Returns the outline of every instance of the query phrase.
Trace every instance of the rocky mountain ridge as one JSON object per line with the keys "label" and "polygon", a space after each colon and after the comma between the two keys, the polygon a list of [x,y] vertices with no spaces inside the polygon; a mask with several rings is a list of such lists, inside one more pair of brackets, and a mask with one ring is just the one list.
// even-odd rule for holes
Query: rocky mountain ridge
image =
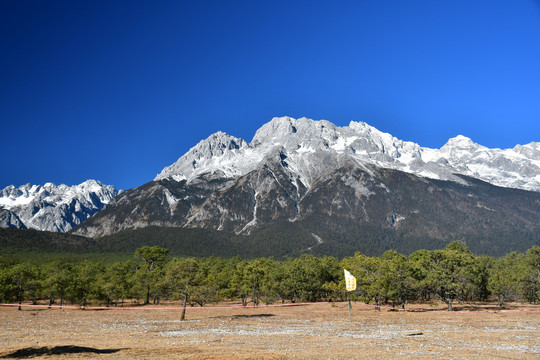
{"label": "rocky mountain ridge", "polygon": [[491,149],[475,143],[467,137],[459,135],[451,139],[440,149],[422,147],[416,143],[400,140],[363,122],[351,122],[349,126],[339,127],[326,120],[315,121],[306,118],[294,119],[287,116],[273,119],[258,130],[250,143],[222,132],[215,133],[192,148],[176,162],[162,171],[154,180],[169,178],[179,181],[184,180],[190,182],[202,174],[216,178],[233,178],[242,176],[256,169],[257,165],[267,157],[277,154],[287,159],[290,169],[300,180],[307,187],[324,172],[331,171],[336,159],[346,157],[381,167],[399,170],[434,179],[460,181],[456,174],[470,176],[500,186],[540,192],[540,143],[534,142],[524,145],[518,145],[512,149]]}
{"label": "rocky mountain ridge", "polygon": [[28,184],[17,187],[12,185],[0,190],[0,227],[43,230],[61,232],[67,232],[103,208],[118,192],[113,186],[104,184],[95,180],[88,180],[78,185],[68,186],[63,184],[58,186],[52,183],[47,183],[43,185],[34,185]]}

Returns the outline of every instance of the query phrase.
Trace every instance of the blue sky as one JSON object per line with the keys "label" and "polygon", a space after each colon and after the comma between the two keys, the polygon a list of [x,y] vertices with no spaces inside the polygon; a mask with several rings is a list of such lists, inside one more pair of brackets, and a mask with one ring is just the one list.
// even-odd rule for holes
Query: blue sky
{"label": "blue sky", "polygon": [[352,121],[363,121],[398,138],[430,147],[440,147],[451,137],[462,134],[485,146],[505,148],[540,140],[540,0],[397,1],[375,0],[337,1],[115,1],[4,0],[0,4],[0,118],[2,122],[2,147],[0,189],[10,185],[54,183],[72,185],[93,178],[125,190],[151,181],[162,168],[173,163],[200,140],[219,130],[250,141],[257,129],[276,115],[328,120],[342,127]]}

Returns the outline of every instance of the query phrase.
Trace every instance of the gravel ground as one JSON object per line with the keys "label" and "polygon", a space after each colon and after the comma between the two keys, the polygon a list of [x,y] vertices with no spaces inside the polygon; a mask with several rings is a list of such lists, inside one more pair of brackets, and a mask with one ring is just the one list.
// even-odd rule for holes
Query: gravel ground
{"label": "gravel ground", "polygon": [[167,359],[369,359],[377,358],[422,359],[440,358],[455,359],[540,359],[540,311],[504,312],[457,312],[433,311],[421,312],[375,311],[372,307],[359,303],[353,303],[351,322],[345,303],[321,304],[282,307],[236,308],[187,308],[187,321],[179,321],[180,311],[172,309],[162,310],[148,308],[133,310],[93,310],[26,308],[21,311],[8,307],[0,307],[0,358],[54,358]]}

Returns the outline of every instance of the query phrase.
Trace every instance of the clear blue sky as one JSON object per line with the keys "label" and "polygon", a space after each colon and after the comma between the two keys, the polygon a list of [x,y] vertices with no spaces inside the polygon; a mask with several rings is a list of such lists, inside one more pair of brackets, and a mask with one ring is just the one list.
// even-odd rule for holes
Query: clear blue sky
{"label": "clear blue sky", "polygon": [[76,184],[92,178],[125,190],[146,183],[202,139],[219,130],[250,141],[257,129],[276,115],[329,120],[341,127],[353,121],[364,121],[399,138],[430,147],[440,147],[451,137],[462,134],[485,146],[505,148],[540,140],[540,0],[432,1],[398,0],[312,1],[195,1],[5,0],[0,2],[0,80],[1,158],[0,189],[8,185],[55,183]]}

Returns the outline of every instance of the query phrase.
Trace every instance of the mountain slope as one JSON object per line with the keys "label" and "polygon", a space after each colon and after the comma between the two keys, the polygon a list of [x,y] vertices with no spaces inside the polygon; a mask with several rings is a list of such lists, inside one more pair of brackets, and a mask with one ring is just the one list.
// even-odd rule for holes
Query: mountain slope
{"label": "mountain slope", "polygon": [[9,186],[0,191],[0,227],[20,228],[64,232],[68,231],[100,210],[118,193],[112,185],[103,185],[100,181],[88,180],[80,184],[69,187],[65,185],[58,185],[48,183],[42,186],[27,184],[19,187]]}
{"label": "mountain slope", "polygon": [[[95,237],[114,234],[122,231],[150,226],[206,229],[223,233],[228,238],[244,244],[244,248],[231,241],[231,248],[240,249],[238,255],[269,256],[295,255],[304,252],[320,255],[346,256],[357,251],[375,255],[391,249],[409,253],[421,248],[438,248],[454,240],[465,241],[473,251],[497,256],[513,250],[523,251],[540,242],[540,193],[498,187],[472,178],[462,177],[461,183],[424,178],[400,171],[360,165],[354,161],[346,162],[339,168],[314,182],[309,190],[290,180],[282,161],[266,163],[256,170],[233,181],[210,181],[196,184],[165,179],[151,182],[141,187],[121,193],[103,210],[75,229],[75,233]],[[210,244],[200,246],[211,248],[215,237],[216,256],[221,254],[223,238],[210,235],[204,240]],[[157,240],[146,231],[147,239]]]}
{"label": "mountain slope", "polygon": [[[188,193],[193,189],[184,182],[172,183],[166,180],[146,184],[144,193],[137,189],[120,194],[115,201],[122,199],[122,204],[112,204],[77,228],[77,233],[96,236],[109,233],[108,239],[134,228],[144,228],[147,241],[159,242],[165,228],[173,227],[206,229],[213,232],[199,238],[199,245],[177,237],[187,248],[183,252],[194,256],[190,249],[206,249],[204,253],[214,255],[231,255],[226,251],[236,249],[238,256],[287,256],[306,252],[318,255],[346,256],[358,251],[375,255],[392,248],[407,254],[421,248],[438,248],[454,240],[465,241],[473,251],[498,256],[514,250],[523,251],[540,242],[539,218],[540,194],[521,190],[500,188],[471,178],[463,178],[467,185],[452,182],[428,179],[390,169],[372,169],[370,173],[349,163],[321,181],[298,202],[293,201],[295,194],[281,188],[269,186],[266,195],[261,194],[257,204],[249,180],[259,175],[254,173],[240,180],[224,192],[213,192],[203,200],[195,195],[190,198],[198,200],[183,205],[175,211],[156,212],[166,201],[168,191],[174,196]],[[125,226],[106,231],[111,217]],[[135,210],[130,204],[139,196],[143,199]],[[223,238],[230,240],[229,250],[224,250]],[[288,202],[294,202],[294,207],[288,206]],[[201,195],[200,188],[194,194]]]}

